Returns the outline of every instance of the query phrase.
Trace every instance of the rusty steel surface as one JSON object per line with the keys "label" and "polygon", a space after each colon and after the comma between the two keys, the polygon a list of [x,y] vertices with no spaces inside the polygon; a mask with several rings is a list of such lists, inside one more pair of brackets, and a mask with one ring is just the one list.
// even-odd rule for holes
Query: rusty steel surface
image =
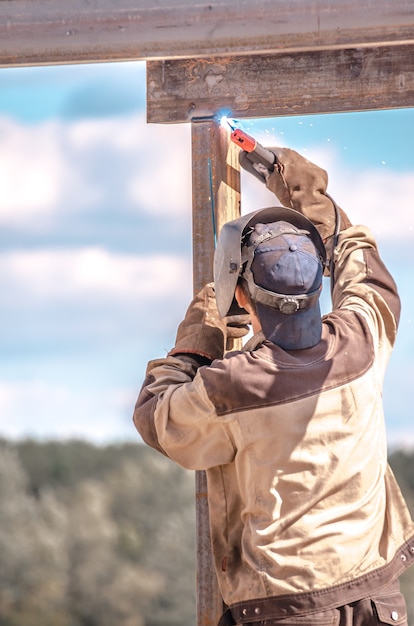
{"label": "rusty steel surface", "polygon": [[396,46],[277,54],[178,60],[153,61],[147,62],[147,118],[149,122],[163,123],[172,122],[186,122],[196,116],[214,116],[220,111],[228,112],[232,117],[272,117],[321,113],[408,107],[414,106],[414,45],[407,44]]}
{"label": "rusty steel surface", "polygon": [[199,121],[193,121],[192,126],[192,159],[193,219],[193,275],[194,291],[198,291],[205,283],[213,280],[213,260],[215,239],[221,228],[222,224],[240,215],[240,167],[238,161],[238,147],[230,142],[228,129],[224,128],[214,120],[210,119]]}
{"label": "rusty steel surface", "polygon": [[[238,160],[238,148],[229,140],[229,132],[212,120],[192,122],[192,145],[193,221],[193,280],[195,293],[213,278],[213,263],[215,239],[223,223],[240,216],[240,170]],[[197,564],[197,626],[216,626],[223,609],[223,603],[218,589],[211,546],[207,494],[207,484],[205,472],[198,471],[196,475]]]}
{"label": "rusty steel surface", "polygon": [[159,0],[155,3],[151,0],[13,0],[0,0],[0,66],[54,64],[124,60],[210,57],[222,55],[269,53],[288,51],[299,51],[407,43],[414,42],[414,3],[410,0],[365,0],[361,2],[354,0],[248,0],[211,0],[207,2],[198,0]]}

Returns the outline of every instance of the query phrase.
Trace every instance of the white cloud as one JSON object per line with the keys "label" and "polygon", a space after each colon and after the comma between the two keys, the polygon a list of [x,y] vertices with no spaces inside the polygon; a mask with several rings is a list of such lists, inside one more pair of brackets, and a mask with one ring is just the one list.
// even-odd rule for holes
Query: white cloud
{"label": "white cloud", "polygon": [[390,451],[395,450],[402,450],[414,451],[414,432],[411,426],[407,425],[400,427],[402,428],[397,428],[390,424],[387,429],[387,438],[388,446]]}
{"label": "white cloud", "polygon": [[384,169],[343,173],[342,177],[337,173],[334,187],[337,201],[349,214],[351,221],[368,224],[381,240],[388,241],[409,239],[414,241],[414,215],[412,209],[412,200],[414,196],[414,173],[388,171],[384,166]]}
{"label": "white cloud", "polygon": [[[130,199],[147,211],[158,214],[182,214],[191,204],[191,191],[192,187],[191,174],[191,158],[190,125],[150,125],[142,123],[136,135],[141,134],[136,144],[138,145],[137,154],[140,158],[140,167],[136,169],[129,186]],[[138,137],[134,136],[132,141]],[[131,132],[129,136],[131,140]]]}
{"label": "white cloud", "polygon": [[38,216],[46,216],[55,211],[61,194],[64,180],[65,164],[59,139],[60,133],[58,124],[50,121],[42,126],[25,127],[5,118],[0,118],[0,223],[19,223],[23,220]]}
{"label": "white cloud", "polygon": [[5,252],[0,255],[0,290],[4,293],[29,300],[33,298],[50,301],[89,296],[103,296],[109,299],[155,299],[160,296],[167,298],[183,291],[183,277],[189,278],[189,265],[186,259],[178,256],[158,254],[142,257],[135,255],[114,253],[102,248],[91,247],[72,250],[64,249],[48,249]]}
{"label": "white cloud", "polygon": [[[128,172],[124,189],[118,189],[119,198],[123,195],[145,212],[163,214],[182,213],[191,206],[191,157],[188,125],[158,126],[146,124],[143,114],[135,114],[125,117],[118,117],[66,123],[57,120],[31,126],[24,126],[4,117],[0,120],[0,223],[7,225],[20,225],[29,220],[36,229],[36,220],[41,219],[43,223],[50,218],[58,218],[64,213],[88,209],[98,210],[105,204],[113,169]],[[101,158],[107,158],[106,163],[100,163]]]}
{"label": "white cloud", "polygon": [[135,391],[107,387],[96,390],[84,390],[58,384],[52,384],[39,379],[29,381],[16,381],[0,384],[0,432],[2,436],[14,439],[25,437],[33,437],[62,439],[67,438],[83,438],[100,444],[118,439],[136,438],[131,418],[135,399]]}

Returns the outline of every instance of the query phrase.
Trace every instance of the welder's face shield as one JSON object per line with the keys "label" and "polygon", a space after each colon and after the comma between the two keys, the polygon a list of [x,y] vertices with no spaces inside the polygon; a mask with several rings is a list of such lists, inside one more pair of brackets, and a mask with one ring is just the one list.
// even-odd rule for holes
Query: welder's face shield
{"label": "welder's face shield", "polygon": [[223,225],[218,239],[214,257],[214,278],[217,307],[221,318],[241,311],[235,299],[235,291],[238,280],[243,271],[241,250],[243,235],[258,223],[270,223],[280,221],[285,221],[300,229],[307,230],[324,264],[326,257],[325,247],[317,229],[306,217],[294,210],[284,207],[269,207],[249,213]]}

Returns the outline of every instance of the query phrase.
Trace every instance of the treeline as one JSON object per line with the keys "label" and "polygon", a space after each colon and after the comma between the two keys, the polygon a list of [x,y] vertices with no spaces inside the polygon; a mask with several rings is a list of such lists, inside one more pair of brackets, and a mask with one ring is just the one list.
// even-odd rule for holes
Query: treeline
{"label": "treeline", "polygon": [[[398,481],[399,485],[409,507],[412,518],[414,519],[414,451],[409,452],[397,451],[390,455],[389,461],[391,466]],[[414,626],[414,565],[401,577],[401,589],[405,597],[408,611],[408,626]]]}
{"label": "treeline", "polygon": [[[38,443],[31,440],[15,443],[0,440],[0,626],[196,626],[195,506],[193,473],[181,469],[160,455],[140,444],[128,444],[99,447],[80,441]],[[389,459],[414,515],[414,453],[396,452]],[[414,624],[414,567],[403,576],[403,587],[411,617],[410,624]]]}
{"label": "treeline", "polygon": [[195,544],[194,477],[143,445],[96,447],[80,441],[42,444],[29,441],[13,444],[2,441],[0,445],[0,626],[195,626]]}

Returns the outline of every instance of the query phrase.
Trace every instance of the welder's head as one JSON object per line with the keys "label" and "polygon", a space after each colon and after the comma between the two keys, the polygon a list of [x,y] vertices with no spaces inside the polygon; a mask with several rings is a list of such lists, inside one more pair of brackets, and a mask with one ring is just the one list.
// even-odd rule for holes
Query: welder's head
{"label": "welder's head", "polygon": [[263,332],[267,339],[285,349],[292,350],[308,348],[318,343],[321,337],[322,324],[319,302],[325,259],[325,248],[317,230],[309,220],[295,211],[282,207],[272,207],[254,212],[224,225],[220,234],[215,255],[215,287],[218,310],[222,317],[232,313],[234,308],[234,292],[240,277],[245,280],[251,300],[254,304]]}

